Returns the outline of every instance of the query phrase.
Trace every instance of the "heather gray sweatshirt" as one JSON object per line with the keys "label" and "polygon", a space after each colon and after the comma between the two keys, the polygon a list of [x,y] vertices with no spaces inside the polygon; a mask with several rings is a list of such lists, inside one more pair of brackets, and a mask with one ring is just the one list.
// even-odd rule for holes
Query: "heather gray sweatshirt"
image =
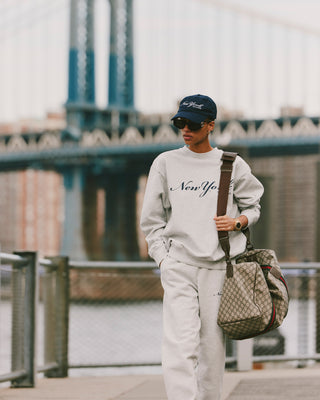
{"label": "heather gray sweatshirt", "polygon": [[[216,148],[206,153],[195,153],[186,146],[179,149],[162,153],[155,159],[151,167],[148,179],[141,216],[141,228],[146,236],[149,254],[158,264],[169,254],[173,258],[184,263],[201,267],[215,268],[215,262],[224,259],[224,253],[219,244],[216,225],[213,219],[216,213],[222,151]],[[260,207],[259,202],[263,192],[263,185],[252,175],[249,165],[238,155],[233,166],[227,210],[227,215],[234,218],[242,214],[248,217],[249,226],[256,222],[260,215]],[[233,231],[229,233],[231,252],[231,258],[245,251],[246,240],[244,235],[240,232]]]}

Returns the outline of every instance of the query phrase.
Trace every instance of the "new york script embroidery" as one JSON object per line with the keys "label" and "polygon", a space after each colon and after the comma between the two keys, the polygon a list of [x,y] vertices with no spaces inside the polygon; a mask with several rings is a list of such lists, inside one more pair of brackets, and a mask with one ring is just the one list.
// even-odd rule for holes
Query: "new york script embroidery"
{"label": "new york script embroidery", "polygon": [[210,181],[205,181],[200,184],[201,185],[197,185],[191,180],[187,181],[184,181],[175,188],[170,187],[170,191],[174,191],[178,190],[185,191],[200,191],[199,196],[199,197],[203,197],[211,190],[217,190],[218,188],[216,184],[216,181],[208,182]]}
{"label": "new york script embroidery", "polygon": [[[214,180],[210,182],[211,181],[204,181],[200,184],[195,184],[193,180],[188,180],[190,181],[183,181],[176,187],[170,187],[170,191],[178,191],[176,190],[185,191],[199,191],[199,197],[201,198],[205,196],[208,192],[214,190],[218,190],[217,182]],[[233,181],[232,179],[230,183],[230,188],[232,187]]]}

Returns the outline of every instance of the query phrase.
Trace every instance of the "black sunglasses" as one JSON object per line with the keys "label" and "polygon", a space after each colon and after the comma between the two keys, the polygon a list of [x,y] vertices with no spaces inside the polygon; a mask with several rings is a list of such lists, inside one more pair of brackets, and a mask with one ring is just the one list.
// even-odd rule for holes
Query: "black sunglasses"
{"label": "black sunglasses", "polygon": [[195,131],[199,130],[203,127],[205,122],[204,121],[200,123],[193,122],[187,119],[178,117],[173,120],[173,125],[179,129],[183,129],[187,124],[188,126],[188,127],[191,131]]}

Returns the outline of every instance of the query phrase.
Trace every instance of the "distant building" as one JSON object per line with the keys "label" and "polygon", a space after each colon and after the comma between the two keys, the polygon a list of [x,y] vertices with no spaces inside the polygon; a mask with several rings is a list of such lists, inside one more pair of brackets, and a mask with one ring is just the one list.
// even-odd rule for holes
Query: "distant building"
{"label": "distant building", "polygon": [[66,128],[65,112],[61,111],[62,112],[48,112],[45,119],[22,119],[14,122],[8,123],[0,123],[0,135],[9,134],[15,134],[32,131],[36,132],[40,132],[46,130],[60,130]]}
{"label": "distant building", "polygon": [[303,107],[298,107],[286,106],[282,106],[280,112],[281,117],[299,117],[304,115],[304,111]]}
{"label": "distant building", "polygon": [[[48,171],[29,169],[24,171],[0,172],[0,226],[0,239],[1,251],[10,252],[14,250],[38,250],[41,255],[58,255],[61,237],[61,228],[63,216],[63,187],[61,175],[53,171]],[[0,124],[0,135],[16,134],[28,131],[60,130],[65,127],[65,113],[48,113],[46,120],[36,120],[28,119],[10,123]]]}

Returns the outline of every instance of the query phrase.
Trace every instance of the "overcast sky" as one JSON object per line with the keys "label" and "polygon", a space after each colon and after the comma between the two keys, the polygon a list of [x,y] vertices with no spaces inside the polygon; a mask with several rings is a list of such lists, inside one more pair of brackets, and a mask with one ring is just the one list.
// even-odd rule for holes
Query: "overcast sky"
{"label": "overcast sky", "polygon": [[307,26],[311,25],[315,28],[319,29],[319,20],[320,4],[319,0],[230,0],[230,3],[242,5],[247,8],[262,11],[273,16],[277,16],[290,21],[294,22],[303,26]]}
{"label": "overcast sky", "polygon": [[[288,40],[281,28],[255,23],[251,29],[250,19],[242,14],[235,14],[212,5],[210,0],[134,0],[135,20],[135,93],[137,110],[148,112],[169,112],[174,109],[178,99],[187,94],[198,92],[209,94],[223,107],[244,110],[247,116],[276,116],[281,105],[305,106],[309,114],[320,114],[320,51],[319,36],[303,38],[298,32],[291,31]],[[1,0],[0,5],[0,48],[2,59],[0,66],[0,122],[29,117],[42,118],[46,111],[61,109],[67,97],[68,40],[68,0]],[[320,0],[223,0],[223,4],[233,4],[299,25],[319,29]],[[96,0],[96,82],[97,104],[102,107],[106,106],[107,93],[109,24],[108,19],[108,0]],[[250,45],[254,52],[250,54]]]}

